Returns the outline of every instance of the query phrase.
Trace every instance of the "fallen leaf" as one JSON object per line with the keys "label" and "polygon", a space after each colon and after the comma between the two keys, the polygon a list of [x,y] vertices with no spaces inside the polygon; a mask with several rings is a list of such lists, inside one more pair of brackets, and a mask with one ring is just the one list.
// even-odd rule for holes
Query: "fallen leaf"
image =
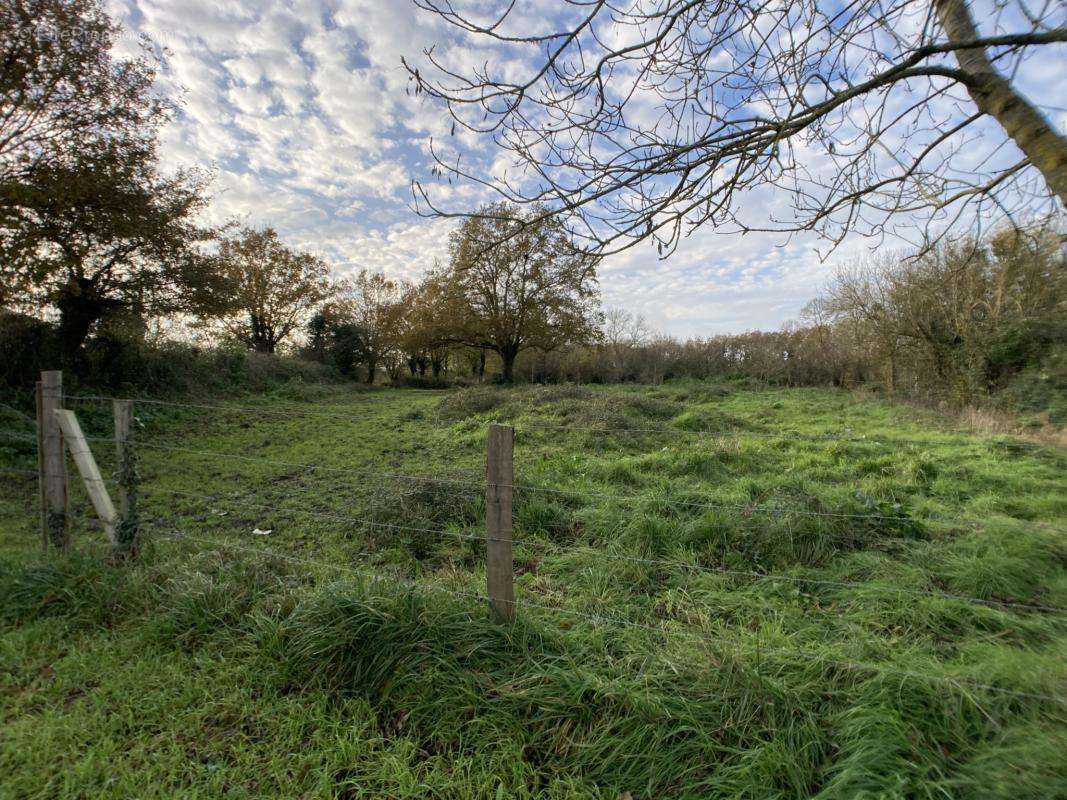
{"label": "fallen leaf", "polygon": [[259,535],[263,536],[268,535],[272,533],[272,529],[262,530],[256,527],[253,531],[253,535]]}

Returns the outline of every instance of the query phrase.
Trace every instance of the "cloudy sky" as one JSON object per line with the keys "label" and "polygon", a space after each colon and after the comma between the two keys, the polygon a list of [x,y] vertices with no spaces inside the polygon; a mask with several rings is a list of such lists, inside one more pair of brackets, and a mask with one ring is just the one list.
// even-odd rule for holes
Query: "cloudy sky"
{"label": "cloudy sky", "polygon": [[[174,91],[183,86],[184,111],[166,133],[165,152],[168,163],[211,165],[217,170],[213,211],[220,218],[238,215],[257,225],[272,224],[289,243],[320,253],[341,273],[364,268],[413,279],[443,257],[453,221],[420,219],[411,209],[410,180],[427,177],[429,139],[447,139],[450,131],[441,110],[408,94],[408,80],[400,56],[418,57],[424,47],[455,36],[408,0],[108,0],[108,8],[130,34],[118,47],[132,48],[135,35],[143,32],[169,51],[163,83]],[[775,327],[794,316],[832,272],[834,262],[820,263],[810,239],[785,240],[767,235],[725,236],[702,230],[688,239],[668,261],[660,261],[651,246],[640,246],[606,261],[600,272],[604,302],[640,312],[658,329],[682,336]],[[862,253],[864,244],[853,242],[838,250],[835,260]],[[476,64],[483,54],[473,49],[452,48]],[[461,199],[465,188],[454,187],[452,199]],[[529,0],[533,11],[548,0]],[[485,147],[472,140],[460,146]]]}

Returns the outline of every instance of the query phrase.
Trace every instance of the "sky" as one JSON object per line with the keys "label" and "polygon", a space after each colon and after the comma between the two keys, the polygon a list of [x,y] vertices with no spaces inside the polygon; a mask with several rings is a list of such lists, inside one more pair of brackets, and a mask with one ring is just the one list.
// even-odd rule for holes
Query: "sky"
{"label": "sky", "polygon": [[[412,281],[447,256],[448,236],[457,221],[419,217],[412,208],[411,180],[426,178],[429,168],[428,142],[449,140],[450,126],[442,109],[411,94],[401,57],[416,58],[433,43],[451,44],[449,56],[470,67],[487,55],[474,47],[455,47],[454,33],[409,0],[106,0],[107,9],[126,31],[115,49],[133,53],[137,35],[145,34],[168,51],[160,86],[182,100],[182,111],[163,134],[165,165],[201,165],[216,170],[211,214],[218,219],[238,217],[255,226],[273,225],[288,244],[323,255],[340,275],[365,269]],[[864,255],[867,244],[850,239],[825,263],[815,253],[816,240],[768,234],[722,235],[705,228],[690,236],[668,260],[660,260],[652,245],[641,245],[605,260],[599,271],[603,302],[642,314],[655,329],[681,337],[774,328],[794,317],[828,280],[837,264]],[[489,161],[488,143],[460,135],[453,146]],[[473,188],[450,187],[451,200],[479,200]],[[550,0],[528,0],[528,14],[550,5]],[[752,204],[775,203],[776,199],[752,194]]]}

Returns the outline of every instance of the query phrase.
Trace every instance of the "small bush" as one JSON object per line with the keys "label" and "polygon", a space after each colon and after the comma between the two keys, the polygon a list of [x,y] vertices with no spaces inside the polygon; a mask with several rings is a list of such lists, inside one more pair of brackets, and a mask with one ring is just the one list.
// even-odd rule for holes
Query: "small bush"
{"label": "small bush", "polygon": [[521,539],[533,536],[541,536],[557,544],[570,544],[575,541],[582,526],[574,519],[572,511],[561,500],[529,492],[522,492],[515,506],[516,537]]}
{"label": "small bush", "polygon": [[646,418],[660,420],[667,420],[677,415],[683,406],[680,402],[646,396],[642,394],[634,394],[625,398],[626,405],[636,413]]}
{"label": "small bush", "polygon": [[561,384],[537,387],[526,394],[534,404],[544,405],[564,402],[583,401],[591,399],[594,393],[587,387],[574,384]]}
{"label": "small bush", "polygon": [[427,559],[435,553],[442,543],[455,542],[457,538],[438,532],[447,528],[466,528],[480,522],[484,517],[484,500],[480,493],[458,483],[452,483],[438,476],[427,476],[426,481],[390,481],[374,490],[367,502],[365,512],[371,537],[380,546],[386,547],[399,543],[418,560]]}
{"label": "small bush", "polygon": [[409,375],[404,375],[396,379],[390,381],[390,385],[399,388],[404,388],[428,390],[442,390],[452,388],[454,384],[451,380],[440,376],[436,377],[419,375],[415,376]]}
{"label": "small bush", "polygon": [[54,368],[61,363],[58,339],[53,325],[28,316],[0,310],[0,385],[8,389],[31,390],[41,371]]}
{"label": "small bush", "polygon": [[674,418],[673,425],[686,431],[714,433],[727,433],[737,431],[751,430],[754,426],[745,420],[722,412],[704,408],[697,408],[686,412]]}
{"label": "small bush", "polygon": [[441,400],[438,405],[439,416],[446,421],[458,421],[499,408],[505,403],[507,396],[503,390],[492,387],[473,387],[461,390]]}
{"label": "small bush", "polygon": [[250,559],[242,553],[236,556],[225,550],[206,550],[194,557],[188,569],[183,570],[157,586],[160,610],[149,623],[150,634],[159,641],[189,647],[208,637],[225,634],[227,630],[240,626],[252,609],[266,598],[283,590],[292,565],[288,562],[270,557]]}

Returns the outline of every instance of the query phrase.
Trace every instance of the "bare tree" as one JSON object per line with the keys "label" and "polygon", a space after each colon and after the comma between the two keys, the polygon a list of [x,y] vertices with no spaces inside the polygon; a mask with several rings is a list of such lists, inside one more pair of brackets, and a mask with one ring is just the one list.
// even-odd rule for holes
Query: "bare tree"
{"label": "bare tree", "polygon": [[651,335],[651,331],[644,317],[619,307],[612,307],[605,310],[602,331],[604,348],[608,357],[612,377],[616,380],[621,379],[627,370],[628,362],[635,351],[647,342]]}
{"label": "bare tree", "polygon": [[[816,230],[834,247],[850,232],[877,237],[919,226],[925,244],[954,229],[974,234],[984,219],[1048,214],[1067,204],[1067,140],[1012,81],[1024,59],[1041,50],[1060,56],[1067,37],[1067,4],[1048,0],[988,0],[978,26],[968,0],[798,0],[770,4],[756,0],[640,0],[619,6],[603,0],[560,0],[558,14],[535,12],[512,0],[499,11],[471,3],[469,12],[448,0],[414,0],[496,56],[479,66],[429,49],[422,64],[405,62],[417,91],[444,102],[456,128],[488,135],[513,157],[513,170],[494,173],[465,165],[448,150],[435,145],[436,172],[477,182],[515,203],[544,204],[567,220],[568,232],[586,248],[606,255],[651,238],[665,255],[692,229],[707,224],[725,232]],[[764,186],[788,191],[793,207],[773,214],[749,192]],[[424,213],[463,214],[440,206],[425,185],[414,184],[416,202]]]}

